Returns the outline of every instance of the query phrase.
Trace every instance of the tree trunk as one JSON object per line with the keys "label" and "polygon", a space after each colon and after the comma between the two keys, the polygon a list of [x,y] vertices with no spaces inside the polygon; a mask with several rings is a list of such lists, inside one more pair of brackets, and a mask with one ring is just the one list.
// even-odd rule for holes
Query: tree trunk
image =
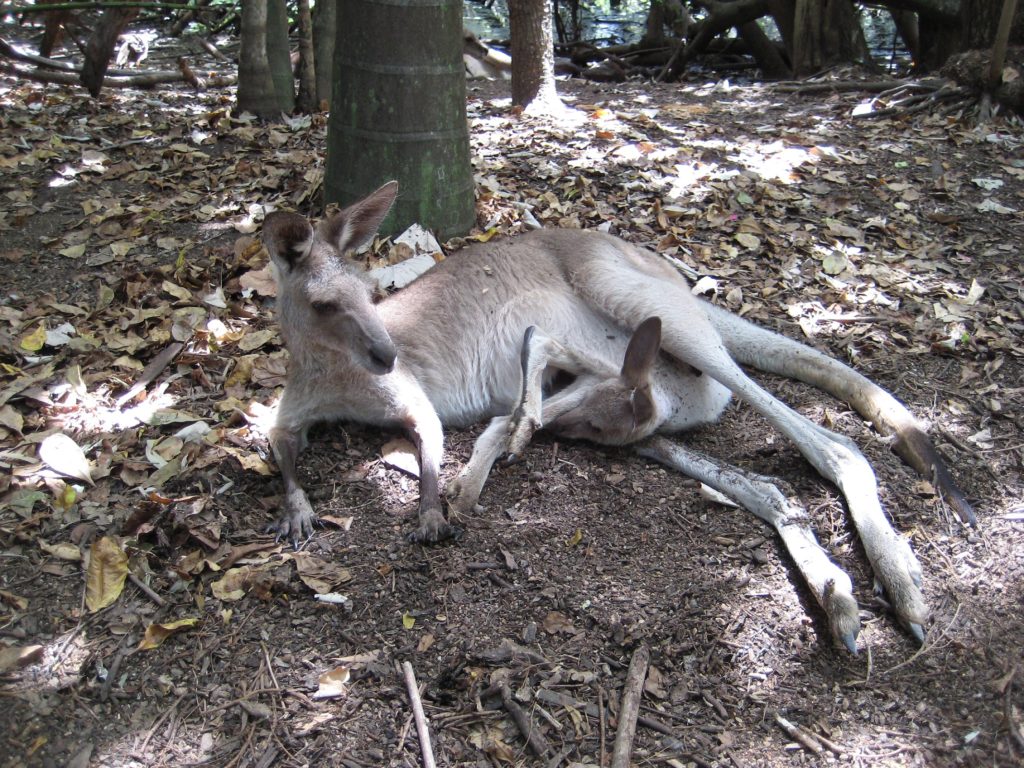
{"label": "tree trunk", "polygon": [[918,15],[910,11],[894,9],[890,9],[890,13],[897,31],[914,61],[918,59],[921,49]]}
{"label": "tree trunk", "polygon": [[138,8],[122,7],[110,7],[104,11],[86,46],[81,78],[82,83],[93,97],[98,97],[103,85],[103,81],[119,37],[124,28],[138,12]]}
{"label": "tree trunk", "polygon": [[329,107],[332,96],[332,77],[335,40],[338,33],[337,24],[337,0],[316,0],[313,10],[313,37],[316,78],[316,96],[319,104]]}
{"label": "tree trunk", "polygon": [[434,0],[430,4],[414,0],[338,0],[338,33],[332,102],[328,128],[325,203],[349,204],[391,179],[399,180],[399,198],[380,231],[391,235],[416,222],[445,238],[466,233],[475,223],[473,181],[469,149],[460,0]]}
{"label": "tree trunk", "polygon": [[298,111],[304,114],[310,114],[319,111],[319,103],[317,98],[316,69],[313,43],[312,22],[309,0],[297,0],[297,6],[299,54],[299,83],[298,96],[296,104]]}
{"label": "tree trunk", "polygon": [[[45,57],[50,57],[63,38],[64,34],[64,25],[71,17],[71,12],[67,10],[57,10],[45,13],[45,24],[44,33],[38,49],[39,55]],[[38,0],[37,5],[45,5],[58,3],[62,0]]]}
{"label": "tree trunk", "polygon": [[809,76],[835,64],[853,62],[870,63],[871,59],[857,13],[851,0],[796,0],[794,18],[794,41],[791,56],[794,74],[798,77]]}
{"label": "tree trunk", "polygon": [[[993,45],[1003,6],[1005,0],[961,0],[960,9],[961,26],[964,31],[962,49],[987,49]],[[1013,45],[1024,44],[1024,15],[1019,8],[1013,18],[1010,29],[1009,43]]]}
{"label": "tree trunk", "polygon": [[[942,67],[952,55],[975,49],[989,49],[993,45],[1003,5],[1003,0],[960,0],[959,4],[951,4],[949,0],[891,0],[896,7],[910,7],[917,12],[919,21],[920,53],[915,58],[916,68],[921,71],[934,71]],[[1024,45],[1024,7],[1019,3],[1010,28],[1009,43],[1012,47]]]}
{"label": "tree trunk", "polygon": [[280,116],[280,109],[278,104],[267,55],[267,0],[245,0],[242,6],[237,98],[237,111],[242,112],[250,112],[262,119],[272,119]]}
{"label": "tree trunk", "polygon": [[756,20],[744,24],[737,28],[738,34],[748,46],[758,65],[764,78],[770,80],[787,79],[793,75],[789,65],[784,59],[777,45],[765,33]]}
{"label": "tree trunk", "polygon": [[279,111],[288,114],[295,110],[295,81],[290,52],[288,18],[288,14],[285,0],[267,0],[267,56],[274,85]]}
{"label": "tree trunk", "polygon": [[645,32],[639,44],[640,47],[652,47],[664,44],[669,39],[665,29],[671,27],[674,38],[682,38],[686,37],[691,21],[688,11],[680,0],[651,0],[645,23]]}
{"label": "tree trunk", "polygon": [[508,0],[512,63],[512,76],[511,89],[513,106],[531,107],[540,112],[561,110],[563,106],[557,94],[555,85],[552,28],[552,8],[549,0]]}

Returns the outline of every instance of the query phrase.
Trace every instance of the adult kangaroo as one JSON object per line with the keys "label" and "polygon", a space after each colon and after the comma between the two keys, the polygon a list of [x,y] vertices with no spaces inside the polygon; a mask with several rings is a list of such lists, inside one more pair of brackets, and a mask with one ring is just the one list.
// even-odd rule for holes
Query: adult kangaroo
{"label": "adult kangaroo", "polygon": [[[494,418],[481,440],[487,470],[518,420],[508,415],[529,403],[530,429],[540,425],[550,404],[591,402],[595,389],[619,374],[634,332],[647,318],[659,317],[655,377],[671,372],[674,412],[659,425],[672,432],[715,421],[734,393],[792,440],[812,465],[843,492],[875,573],[899,617],[921,638],[928,611],[921,593],[921,567],[906,541],[892,529],[881,508],[873,470],[854,444],[797,414],[746,376],[738,362],[808,382],[852,405],[884,435],[892,435],[894,449],[941,490],[965,520],[974,520],[970,507],[915,418],[887,392],[838,361],[695,298],[687,282],[661,257],[607,234],[574,230],[543,230],[502,241],[472,246],[450,256],[397,294],[376,302],[362,272],[344,256],[371,240],[398,193],[394,181],[315,226],[297,213],[268,214],[262,232],[277,278],[279,322],[292,362],[270,441],[285,485],[284,510],[275,530],[296,542],[310,535],[316,518],[295,471],[308,426],[322,420],[347,420],[406,429],[419,450],[420,471],[419,523],[410,540],[433,543],[458,533],[443,515],[438,485],[443,446],[442,425],[459,427]],[[775,524],[827,614],[833,634],[854,651],[860,621],[849,578],[820,550],[806,520],[766,478],[752,478],[656,435],[638,446],[644,453],[703,480]],[[449,493],[453,512],[475,504],[487,471],[457,477]],[[540,385],[557,370],[576,376],[557,396],[540,404]],[[765,504],[784,511],[765,514]]]}

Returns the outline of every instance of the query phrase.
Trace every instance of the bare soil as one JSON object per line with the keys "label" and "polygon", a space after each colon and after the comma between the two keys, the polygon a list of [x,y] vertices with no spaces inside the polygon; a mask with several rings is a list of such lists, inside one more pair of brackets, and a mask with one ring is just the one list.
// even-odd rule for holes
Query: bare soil
{"label": "bare soil", "polygon": [[[471,85],[470,106],[482,228],[522,229],[522,201],[544,225],[598,226],[673,253],[717,282],[720,302],[850,361],[932,423],[932,432],[978,511],[979,527],[968,530],[854,413],[800,384],[766,382],[799,411],[856,439],[877,469],[884,504],[923,562],[933,619],[923,648],[901,629],[872,590],[871,574],[836,490],[817,478],[796,450],[743,405],[732,405],[719,425],[686,438],[699,449],[790,483],[813,516],[820,541],[854,579],[864,626],[856,658],[833,645],[823,618],[772,532],[746,512],[705,499],[696,484],[629,453],[539,437],[522,463],[497,470],[459,542],[424,548],[404,542],[416,511],[416,481],[379,459],[390,433],[343,424],[320,428],[300,462],[316,509],[352,524],[325,526],[304,551],[347,571],[334,588],[349,604],[321,603],[297,574],[290,550],[263,532],[276,513],[280,483],[221,453],[146,493],[144,440],[171,434],[177,425],[138,426],[132,436],[88,428],[63,382],[77,364],[95,398],[114,400],[135,377],[103,346],[29,354],[20,342],[40,321],[59,319],[53,302],[94,308],[100,285],[112,288],[119,315],[95,308],[75,320],[103,340],[126,328],[133,308],[169,306],[146,322],[138,358],[145,364],[165,346],[172,308],[161,282],[172,279],[200,294],[224,285],[231,317],[272,329],[271,302],[241,295],[236,279],[252,265],[236,246],[248,207],[268,202],[302,208],[323,156],[324,121],[288,130],[226,125],[230,94],[110,93],[97,103],[78,92],[18,84],[0,79],[3,294],[3,387],[53,358],[54,374],[10,398],[25,427],[3,432],[4,503],[0,510],[0,634],[5,645],[44,645],[42,661],[4,672],[0,766],[419,766],[419,745],[399,664],[409,660],[418,678],[439,765],[607,765],[628,663],[642,644],[652,660],[633,752],[633,765],[1012,766],[1024,756],[1024,543],[1022,461],[1022,131],[1016,122],[976,128],[958,114],[870,123],[850,118],[857,92],[805,96],[756,86],[562,86],[587,118],[571,127],[509,112],[499,84]],[[157,380],[244,456],[265,457],[266,444],[219,409],[238,350],[228,343],[173,364]],[[87,543],[101,535],[121,536],[136,575],[162,604],[130,582],[111,608],[86,610],[82,565],[41,546]],[[110,472],[61,509],[35,456],[34,435],[61,424]],[[117,237],[94,231],[82,258],[59,255],[97,201],[125,206]],[[506,685],[551,748],[543,759],[532,753],[495,691]],[[111,240],[181,238],[181,250],[148,248],[89,265]],[[240,599],[217,597],[211,585],[244,564],[260,570]],[[479,428],[449,434],[446,478],[466,461]],[[112,160],[60,187],[51,184],[89,148]],[[153,650],[137,650],[147,625],[196,618]],[[319,677],[343,665],[351,674],[341,697],[314,699]],[[241,401],[270,404],[280,388],[247,380]],[[808,156],[778,174],[752,160],[784,160],[788,151]],[[29,487],[46,496],[27,510],[6,502]],[[830,276],[818,246],[854,265]],[[801,730],[802,742],[781,727],[778,715]],[[818,302],[817,319],[791,307]],[[972,278],[987,289],[971,301]],[[995,192],[972,179],[999,179]],[[980,208],[993,197],[1007,212]]]}

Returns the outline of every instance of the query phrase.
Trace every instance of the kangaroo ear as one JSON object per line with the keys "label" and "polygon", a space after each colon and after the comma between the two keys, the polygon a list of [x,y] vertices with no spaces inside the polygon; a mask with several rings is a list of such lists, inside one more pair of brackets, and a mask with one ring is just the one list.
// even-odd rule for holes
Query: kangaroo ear
{"label": "kangaroo ear", "polygon": [[633,416],[634,428],[639,425],[645,425],[655,417],[655,407],[650,387],[644,386],[632,390],[631,397],[631,404],[633,412]]}
{"label": "kangaroo ear", "polygon": [[365,198],[351,205],[335,214],[321,224],[321,236],[336,248],[339,254],[357,250],[367,243],[374,235],[396,199],[398,188],[398,181],[389,181]]}
{"label": "kangaroo ear", "polygon": [[644,320],[634,333],[627,347],[620,375],[630,387],[637,389],[647,384],[652,368],[658,357],[661,340],[661,322],[659,317],[655,316]]}
{"label": "kangaroo ear", "polygon": [[288,269],[292,268],[309,253],[313,239],[313,228],[305,217],[295,213],[273,212],[266,216],[263,226],[262,239],[272,259],[281,266]]}

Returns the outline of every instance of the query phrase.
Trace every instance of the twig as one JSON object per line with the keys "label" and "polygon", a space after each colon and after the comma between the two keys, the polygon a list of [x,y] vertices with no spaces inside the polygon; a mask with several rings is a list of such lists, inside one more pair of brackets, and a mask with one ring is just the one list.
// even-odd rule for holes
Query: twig
{"label": "twig", "polygon": [[604,693],[603,688],[599,687],[598,692],[599,726],[599,740],[600,744],[599,759],[599,764],[600,768],[605,768],[607,756],[606,753],[606,714],[604,704]]}
{"label": "twig", "polygon": [[538,757],[542,758],[548,756],[551,750],[546,740],[527,713],[514,701],[510,688],[507,684],[502,684],[500,689],[502,704],[513,720],[525,739],[532,752]]}
{"label": "twig", "polygon": [[822,746],[813,735],[806,732],[777,713],[775,719],[778,725],[793,739],[810,751],[816,755],[820,755],[822,751]]}
{"label": "twig", "polygon": [[413,712],[422,754],[424,768],[437,768],[432,749],[429,731],[422,705],[413,669],[411,663],[405,660],[402,665],[405,681]]}
{"label": "twig", "polygon": [[166,601],[134,574],[129,571],[128,576],[129,580],[149,598],[153,602],[158,606],[163,607],[166,605]]}
{"label": "twig", "polygon": [[149,384],[158,377],[161,373],[182,350],[185,346],[180,342],[174,342],[169,345],[150,361],[144,369],[139,378],[129,389],[117,399],[116,404],[119,408],[131,400]]}
{"label": "twig", "polygon": [[619,720],[612,753],[611,768],[628,768],[636,727],[644,681],[646,677],[649,663],[649,649],[642,645],[634,654],[631,660],[619,709]]}

